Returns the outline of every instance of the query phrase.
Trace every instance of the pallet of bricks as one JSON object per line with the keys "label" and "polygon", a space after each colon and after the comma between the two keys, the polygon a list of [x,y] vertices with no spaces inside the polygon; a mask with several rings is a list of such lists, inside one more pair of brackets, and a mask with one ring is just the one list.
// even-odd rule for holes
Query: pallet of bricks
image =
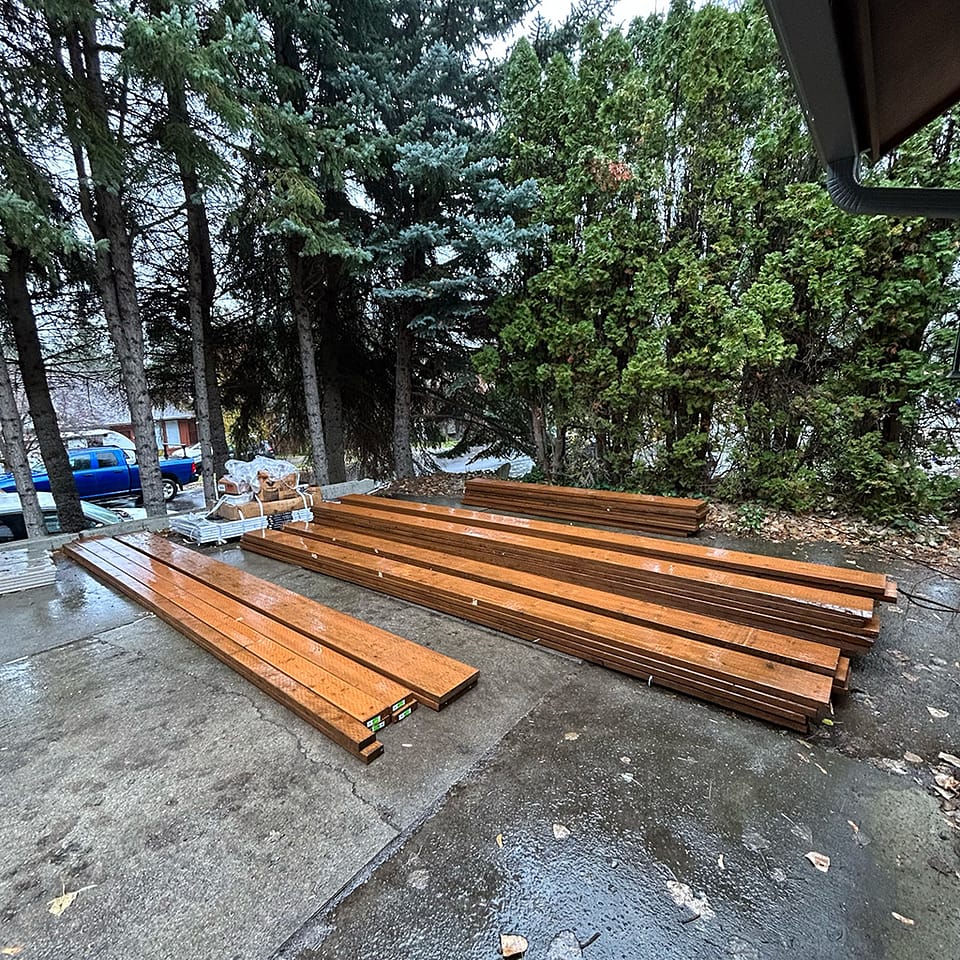
{"label": "pallet of bricks", "polygon": [[366,763],[381,754],[383,748],[376,735],[383,727],[407,719],[419,703],[438,711],[476,683],[478,674],[475,668],[343,614],[219,561],[150,533],[74,541],[65,547],[66,554],[101,580],[146,608]]}
{"label": "pallet of bricks", "polygon": [[240,544],[246,549],[427,606],[792,729],[802,730],[832,710],[832,698],[849,687],[851,659],[868,651],[880,631],[876,604],[896,601],[896,584],[883,575],[553,522],[362,496],[314,505],[314,522],[289,524],[282,530],[246,534]]}
{"label": "pallet of bricks", "polygon": [[681,536],[696,535],[701,529],[707,516],[707,504],[703,500],[555,486],[481,478],[467,479],[462,500],[464,505],[573,521],[580,523],[604,525]]}

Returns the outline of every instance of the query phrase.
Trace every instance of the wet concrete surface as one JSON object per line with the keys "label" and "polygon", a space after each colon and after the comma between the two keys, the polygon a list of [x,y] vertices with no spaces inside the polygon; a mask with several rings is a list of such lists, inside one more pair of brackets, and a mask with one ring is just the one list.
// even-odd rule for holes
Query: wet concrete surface
{"label": "wet concrete surface", "polygon": [[[529,958],[543,957],[556,934],[573,930],[582,943],[599,932],[584,957],[894,957],[954,960],[960,953],[960,837],[931,793],[931,764],[940,750],[960,755],[960,633],[945,613],[906,603],[884,611],[882,639],[854,669],[852,693],[827,725],[806,739],[432,612],[229,547],[205,551],[299,592],[474,664],[482,671],[479,686],[439,715],[424,709],[382,735],[385,755],[365,768],[194,645],[62,559],[56,588],[0,599],[0,946],[19,945],[30,958],[372,958],[495,957],[501,930],[530,938]],[[882,563],[911,592],[960,607],[960,584],[914,565]],[[833,546],[801,549],[757,543],[749,548],[842,564],[851,557]],[[65,891],[84,890],[59,919],[48,912],[48,902]],[[803,858],[812,850],[832,857],[825,875]],[[922,756],[924,765],[904,763],[905,749]],[[949,712],[945,720],[931,717],[927,705]],[[571,832],[557,841],[554,823]]]}
{"label": "wet concrete surface", "polygon": [[[708,706],[691,711],[687,701],[584,665],[510,733],[485,768],[454,789],[442,809],[337,907],[294,938],[279,956],[307,960],[348,957],[373,960],[391,956],[481,958],[496,957],[500,932],[521,934],[530,941],[529,960],[545,957],[550,942],[562,931],[573,930],[581,943],[600,934],[584,954],[591,959],[713,957],[918,957],[954,960],[960,937],[957,882],[930,869],[928,858],[956,856],[935,802],[907,781]],[[813,850],[831,857],[829,873],[819,873],[804,857]],[[895,911],[916,921],[908,928],[892,916]],[[570,833],[557,840],[555,823]]]}

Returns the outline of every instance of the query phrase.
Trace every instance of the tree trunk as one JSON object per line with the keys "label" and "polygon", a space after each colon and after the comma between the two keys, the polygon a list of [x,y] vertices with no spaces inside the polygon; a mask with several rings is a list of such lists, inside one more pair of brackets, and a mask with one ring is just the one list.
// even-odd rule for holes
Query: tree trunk
{"label": "tree trunk", "polygon": [[401,310],[397,328],[396,341],[395,391],[393,442],[394,467],[397,478],[409,478],[414,476],[414,465],[412,451],[412,362],[414,342],[414,335]]}
{"label": "tree trunk", "polygon": [[[214,282],[208,224],[196,167],[184,146],[184,136],[174,136],[175,154],[184,195],[187,215],[188,290],[188,308],[191,334],[195,408],[201,454],[201,471],[205,502],[209,507],[216,499],[215,471],[208,384],[208,368],[205,330],[212,303]],[[184,87],[168,84],[166,90],[171,124],[185,134],[190,129]]]}
{"label": "tree trunk", "polygon": [[293,312],[296,324],[304,387],[305,403],[315,484],[329,484],[329,475],[324,434],[324,428],[312,325],[312,318],[305,286],[304,263],[300,253],[300,244],[290,241],[288,245],[288,265],[290,277]]}
{"label": "tree trunk", "polygon": [[20,499],[26,529],[28,537],[33,538],[45,535],[46,530],[25,447],[20,416],[6,361],[0,354],[0,433],[3,439],[4,454],[15,480]]}
{"label": "tree trunk", "polygon": [[322,323],[320,364],[322,373],[323,395],[323,420],[330,483],[343,483],[346,479],[345,452],[343,416],[343,406],[340,376],[340,318],[338,314],[337,302],[341,292],[339,284],[334,281],[335,269],[333,262],[328,259],[327,264],[324,303],[320,319]]}
{"label": "tree trunk", "polygon": [[[151,399],[144,367],[144,343],[130,239],[117,172],[109,159],[122,151],[110,126],[101,72],[93,11],[89,18],[68,23],[63,31],[70,62],[70,76],[60,60],[60,38],[53,29],[52,40],[66,84],[62,95],[68,120],[67,129],[76,168],[81,212],[96,244],[95,266],[106,322],[117,354],[131,417],[144,505],[149,517],[166,515]],[[83,97],[80,109],[75,106],[76,87]],[[85,149],[89,143],[97,143],[96,149]],[[89,174],[85,157],[89,157]]]}
{"label": "tree trunk", "polygon": [[211,334],[212,326],[209,322],[204,324],[205,370],[210,421],[211,442],[213,454],[213,465],[215,474],[221,476],[226,472],[225,465],[230,456],[223,417],[222,407],[214,354],[210,347],[212,340]]}
{"label": "tree trunk", "polygon": [[324,380],[323,387],[323,414],[329,478],[329,483],[343,483],[346,479],[345,452],[343,421],[343,407],[340,383],[338,378],[335,362],[332,370],[328,368],[327,360],[331,352],[329,348],[323,351]]}
{"label": "tree trunk", "polygon": [[550,456],[548,452],[548,438],[544,411],[542,405],[532,405],[530,409],[533,436],[536,452],[536,461],[548,483],[552,481]]}
{"label": "tree trunk", "polygon": [[48,474],[51,492],[57,506],[61,529],[65,532],[79,532],[86,525],[65,445],[61,436],[57,415],[50,397],[49,385],[27,282],[29,255],[21,247],[10,250],[7,271],[2,275],[8,319],[12,326],[27,402],[41,454]]}

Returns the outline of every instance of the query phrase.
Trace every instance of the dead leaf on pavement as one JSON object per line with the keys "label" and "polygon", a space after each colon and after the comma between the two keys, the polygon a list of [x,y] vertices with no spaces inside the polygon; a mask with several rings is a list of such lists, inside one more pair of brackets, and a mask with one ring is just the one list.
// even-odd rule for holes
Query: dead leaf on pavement
{"label": "dead leaf on pavement", "polygon": [[60,917],[74,902],[80,893],[93,888],[96,885],[88,885],[77,890],[68,892],[65,891],[61,896],[55,898],[48,902],[49,912],[55,916]]}
{"label": "dead leaf on pavement", "polygon": [[497,845],[501,850],[503,847],[503,837],[501,833],[497,833],[496,840]]}
{"label": "dead leaf on pavement", "polygon": [[553,823],[553,833],[556,840],[566,840],[570,835],[570,830],[565,825],[558,823]]}
{"label": "dead leaf on pavement", "polygon": [[906,917],[896,912],[892,912],[892,916],[896,919],[903,924],[907,926],[914,926],[915,922],[913,919]]}
{"label": "dead leaf on pavement", "polygon": [[848,820],[847,822],[852,829],[855,834],[859,834],[860,830],[859,826],[852,820]]}
{"label": "dead leaf on pavement", "polygon": [[826,873],[829,869],[831,861],[829,857],[821,853],[812,851],[804,855],[815,867],[820,872]]}
{"label": "dead leaf on pavement", "polygon": [[950,715],[949,711],[927,705],[927,709],[932,718],[939,719],[947,719]]}
{"label": "dead leaf on pavement", "polygon": [[939,773],[935,775],[935,782],[943,789],[948,791],[955,792],[960,788],[960,781],[948,774]]}
{"label": "dead leaf on pavement", "polygon": [[24,949],[22,945],[8,945],[0,949],[0,955],[5,956],[18,956]]}
{"label": "dead leaf on pavement", "polygon": [[630,764],[632,759],[628,756],[621,756],[620,761],[625,764]]}
{"label": "dead leaf on pavement", "polygon": [[915,764],[921,764],[923,761],[922,757],[910,751],[906,751],[903,756],[903,757],[907,762]]}
{"label": "dead leaf on pavement", "polygon": [[564,740],[569,741],[575,741],[579,739],[579,733],[571,731],[564,734]]}
{"label": "dead leaf on pavement", "polygon": [[528,940],[522,936],[513,934],[500,934],[500,947],[501,955],[505,958],[519,956],[525,953],[528,948]]}

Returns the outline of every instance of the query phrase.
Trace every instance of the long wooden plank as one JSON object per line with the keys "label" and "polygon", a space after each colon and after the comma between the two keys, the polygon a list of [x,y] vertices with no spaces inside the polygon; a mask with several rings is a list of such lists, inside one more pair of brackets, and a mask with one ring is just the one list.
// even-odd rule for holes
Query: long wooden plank
{"label": "long wooden plank", "polygon": [[896,591],[890,587],[891,581],[883,574],[705,546],[686,542],[661,540],[636,534],[627,534],[522,517],[507,516],[368,495],[348,495],[341,498],[343,504],[379,509],[386,512],[432,517],[468,525],[498,529],[559,541],[567,544],[611,549],[623,554],[652,557],[812,586],[886,602],[896,602]]}
{"label": "long wooden plank", "polygon": [[840,653],[835,646],[788,637],[710,617],[653,604],[590,588],[568,590],[565,584],[549,578],[458,557],[340,528],[299,522],[285,525],[284,532],[374,555],[378,555],[494,586],[500,586],[546,600],[552,600],[592,612],[726,647],[756,654],[772,660],[831,676],[836,673]]}
{"label": "long wooden plank", "polygon": [[75,541],[64,548],[67,554],[96,577],[142,605],[183,635],[213,655],[359,759],[369,762],[382,752],[382,747],[369,729],[287,675],[266,663],[219,631],[195,617],[191,616],[136,580],[117,571],[108,572],[98,558],[88,551],[83,541]]}
{"label": "long wooden plank", "polygon": [[[326,551],[311,554],[301,550],[298,557],[291,553],[277,552],[270,539],[283,534],[270,533],[263,537],[250,535],[243,540],[244,548],[286,560],[384,592],[477,622],[592,661],[719,703],[800,730],[805,717],[814,715],[818,710],[731,681],[720,672],[717,676],[704,675],[634,653],[624,654],[630,645],[620,637],[606,643],[595,640],[584,642],[584,632],[580,631],[579,644],[570,639],[577,631],[557,631],[549,622],[521,614],[512,618],[475,597],[468,601],[456,596],[456,591],[441,591],[432,579],[424,587],[419,586],[423,576],[404,581],[383,570],[381,561],[376,570],[366,571],[353,564],[329,557]],[[820,678],[829,687],[831,678]]]}
{"label": "long wooden plank", "polygon": [[733,680],[740,685],[779,696],[786,694],[800,703],[816,709],[829,703],[831,678],[741,652],[726,649],[536,598],[379,557],[372,557],[327,544],[320,552],[301,538],[276,531],[261,531],[245,535],[240,544],[253,550],[262,541],[273,541],[300,552],[315,562],[324,562],[332,572],[349,565],[372,571],[378,580],[390,576],[416,584],[418,589],[470,597],[473,606],[483,603],[527,617],[534,616],[543,623],[556,624],[575,634],[597,637],[618,648],[631,648],[635,653],[660,657],[666,662],[698,670],[707,676]]}
{"label": "long wooden plank", "polygon": [[574,552],[556,541],[414,516],[386,516],[382,511],[358,506],[328,503],[314,505],[315,522],[329,522],[384,534],[392,539],[411,537],[417,542],[440,544],[444,549],[455,546],[458,551],[480,550],[500,564],[527,569],[549,570],[551,576],[578,584],[592,577],[620,585],[710,598],[747,609],[775,610],[817,623],[840,628],[864,626],[873,616],[872,601],[815,588],[643,557],[626,557],[611,550],[583,547]]}
{"label": "long wooden plank", "polygon": [[255,608],[269,617],[386,676],[412,691],[419,701],[434,709],[441,708],[478,682],[478,672],[475,668],[421,645],[370,625],[238,569],[152,534],[129,534],[118,538],[121,542],[163,561],[181,572],[206,583],[220,592]]}
{"label": "long wooden plank", "polygon": [[372,729],[389,723],[395,710],[412,694],[401,687],[360,668],[357,664],[270,620],[249,607],[225,597],[169,567],[109,538],[91,540],[86,549],[101,560],[134,577],[187,612],[231,636],[233,640],[292,677]]}
{"label": "long wooden plank", "polygon": [[464,485],[468,491],[479,490],[518,499],[565,499],[576,501],[600,503],[625,508],[685,511],[701,511],[706,509],[705,501],[691,498],[667,497],[635,493],[553,485],[527,483],[505,480],[481,478],[469,478]]}

